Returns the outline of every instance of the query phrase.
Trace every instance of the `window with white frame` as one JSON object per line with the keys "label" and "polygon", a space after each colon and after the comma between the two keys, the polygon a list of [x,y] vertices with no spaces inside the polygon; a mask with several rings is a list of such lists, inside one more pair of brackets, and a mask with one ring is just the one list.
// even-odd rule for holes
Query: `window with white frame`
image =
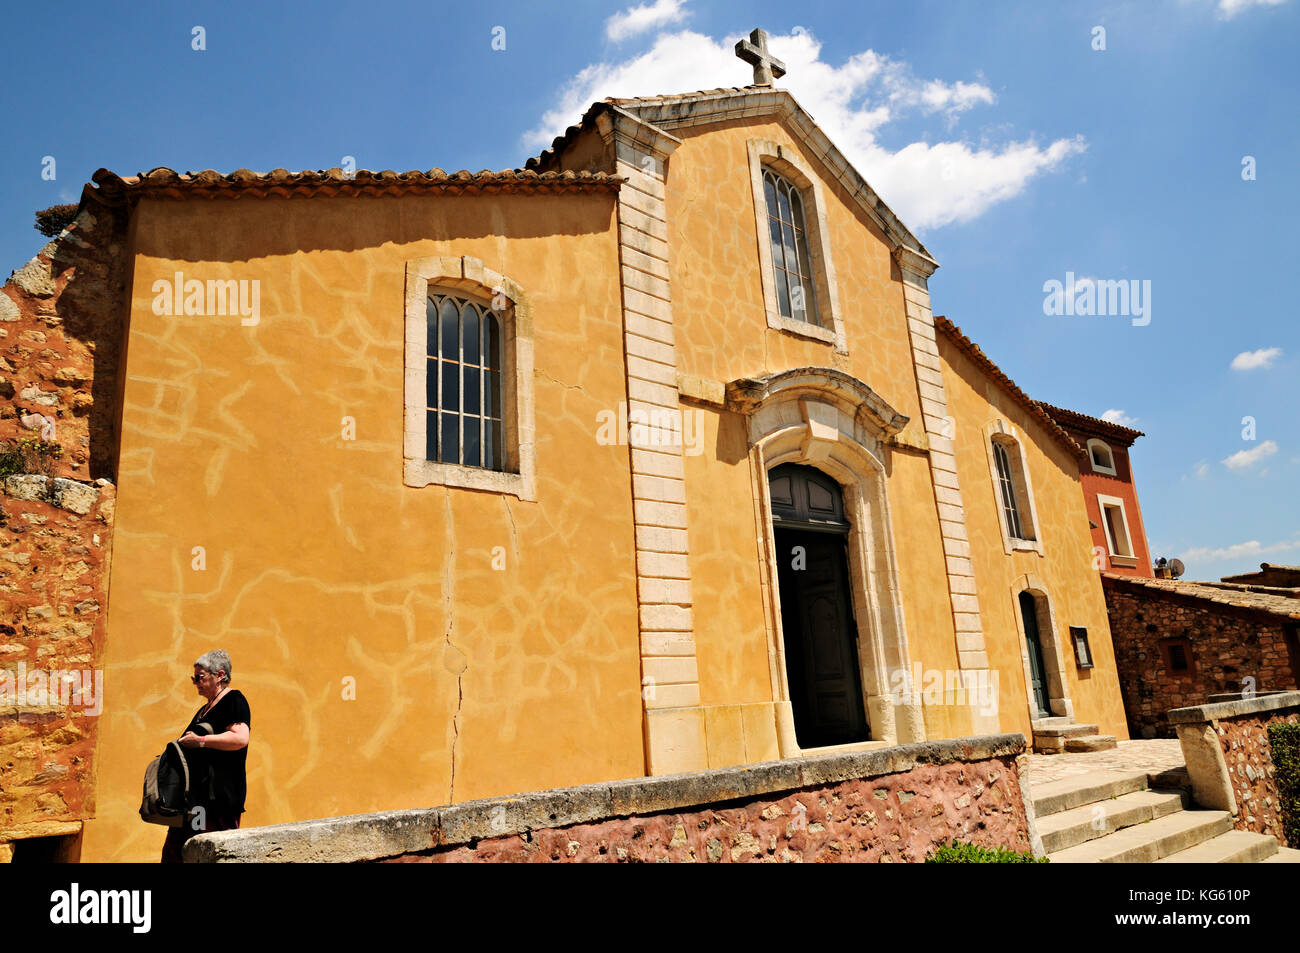
{"label": "window with white frame", "polygon": [[1099,495],[1098,500],[1110,554],[1122,558],[1135,558],[1123,503],[1121,499]]}
{"label": "window with white frame", "polygon": [[1110,475],[1118,475],[1113,451],[1108,444],[1098,438],[1092,438],[1087,441],[1087,447],[1093,471]]}

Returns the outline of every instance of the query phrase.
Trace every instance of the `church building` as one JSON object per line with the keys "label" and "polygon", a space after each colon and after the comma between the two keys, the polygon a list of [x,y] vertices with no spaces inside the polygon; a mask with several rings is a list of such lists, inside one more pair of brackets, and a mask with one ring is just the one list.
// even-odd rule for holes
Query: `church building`
{"label": "church building", "polygon": [[122,215],[128,278],[118,384],[95,395],[115,402],[114,518],[93,813],[84,817],[83,860],[156,860],[163,834],[136,817],[143,768],[199,706],[188,677],[194,657],[223,647],[253,711],[245,827],[912,742],[1079,724],[1128,737],[1081,476],[1089,453],[931,303],[927,281],[939,264],[788,93],[772,84],[784,72],[757,31],[737,49],[755,67],[752,86],[600,102],[522,170],[487,172],[97,173],[82,205]]}

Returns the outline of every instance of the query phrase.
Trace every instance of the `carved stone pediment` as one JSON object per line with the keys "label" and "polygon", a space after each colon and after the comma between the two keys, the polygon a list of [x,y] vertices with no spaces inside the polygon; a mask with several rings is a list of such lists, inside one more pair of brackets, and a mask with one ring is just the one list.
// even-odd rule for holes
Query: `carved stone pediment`
{"label": "carved stone pediment", "polygon": [[901,432],[910,418],[900,413],[861,380],[834,368],[809,366],[789,370],[758,378],[741,378],[726,384],[726,401],[728,409],[749,415],[774,404],[800,400],[828,405],[835,408],[855,423],[854,431],[861,427],[879,440]]}

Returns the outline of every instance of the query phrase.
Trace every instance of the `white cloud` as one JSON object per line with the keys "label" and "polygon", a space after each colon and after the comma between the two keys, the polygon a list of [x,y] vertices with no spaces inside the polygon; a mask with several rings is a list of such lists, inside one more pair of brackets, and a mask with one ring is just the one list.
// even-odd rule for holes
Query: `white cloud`
{"label": "white cloud", "polygon": [[1185,551],[1182,556],[1185,562],[1193,560],[1219,561],[1234,560],[1249,557],[1257,557],[1300,549],[1300,537],[1263,546],[1257,539],[1224,547],[1194,547]]}
{"label": "white cloud", "polygon": [[1198,479],[1204,479],[1207,475],[1209,471],[1209,465],[1205,462],[1200,462],[1194,466],[1194,476]]}
{"label": "white cloud", "polygon": [[1109,409],[1102,414],[1100,419],[1113,424],[1130,428],[1135,428],[1138,422],[1138,418],[1128,416],[1123,410],[1117,409]]}
{"label": "white cloud", "polygon": [[1218,0],[1217,8],[1220,16],[1224,19],[1230,19],[1251,8],[1259,6],[1278,6],[1288,0]]}
{"label": "white cloud", "polygon": [[620,42],[630,37],[673,22],[680,22],[687,14],[682,8],[683,0],[657,0],[652,4],[644,4],[628,8],[608,18],[605,23],[605,37],[614,42]]}
{"label": "white cloud", "polygon": [[[917,230],[973,220],[992,206],[1020,194],[1032,178],[1060,168],[1067,159],[1087,149],[1083,136],[1059,138],[1042,147],[1032,136],[1018,141],[973,144],[965,141],[914,142],[894,152],[877,141],[882,127],[908,114],[938,115],[951,122],[977,106],[995,104],[996,96],[985,83],[917,78],[907,64],[866,49],[837,66],[820,61],[821,44],[807,30],[791,36],[769,36],[769,47],[790,71],[778,84],[789,90],[905,223]],[[650,51],[624,61],[594,63],[581,70],[560,92],[557,103],[524,138],[527,148],[545,147],[557,133],[575,122],[592,102],[607,97],[647,96],[746,84],[751,81],[750,67],[734,57],[735,36],[719,41],[692,31],[660,34]]]}
{"label": "white cloud", "polygon": [[1278,449],[1277,444],[1270,439],[1249,450],[1238,451],[1222,461],[1229,469],[1238,470],[1247,468],[1259,461],[1276,453]]}
{"label": "white cloud", "polygon": [[1231,369],[1240,371],[1269,367],[1273,361],[1282,355],[1282,349],[1275,347],[1239,353],[1231,363]]}

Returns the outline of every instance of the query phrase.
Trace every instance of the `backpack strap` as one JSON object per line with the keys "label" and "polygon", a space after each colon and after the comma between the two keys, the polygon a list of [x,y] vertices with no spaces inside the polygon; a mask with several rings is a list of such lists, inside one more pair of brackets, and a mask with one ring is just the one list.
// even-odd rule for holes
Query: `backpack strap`
{"label": "backpack strap", "polygon": [[177,741],[169,742],[169,747],[175,747],[184,776],[184,788],[188,795],[190,788],[190,774],[188,764],[182,748]]}

